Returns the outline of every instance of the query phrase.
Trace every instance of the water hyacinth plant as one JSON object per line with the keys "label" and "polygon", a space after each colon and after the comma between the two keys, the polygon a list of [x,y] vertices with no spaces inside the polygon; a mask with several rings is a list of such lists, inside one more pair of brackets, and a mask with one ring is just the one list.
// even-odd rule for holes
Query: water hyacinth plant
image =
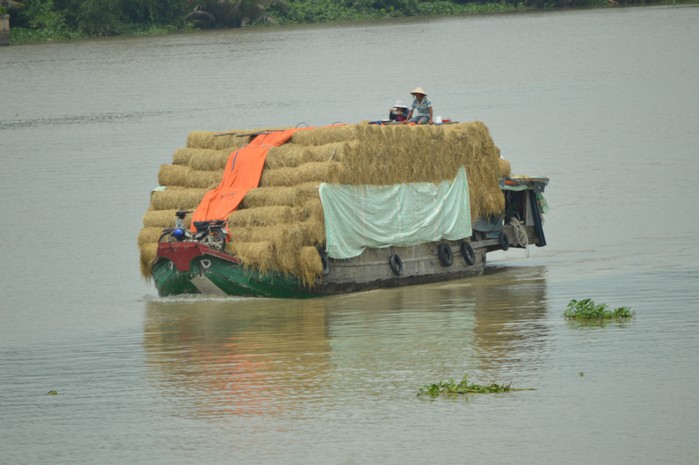
{"label": "water hyacinth plant", "polygon": [[425,385],[418,390],[418,396],[427,395],[431,397],[436,397],[442,394],[460,394],[483,393],[502,393],[526,389],[516,389],[511,386],[511,383],[504,385],[494,383],[487,385],[482,385],[469,383],[466,373],[460,382],[456,382],[453,378],[441,381],[437,383]]}
{"label": "water hyacinth plant", "polygon": [[580,301],[573,299],[569,302],[564,313],[565,318],[579,320],[622,320],[631,318],[636,314],[628,307],[620,307],[612,310],[605,304],[597,304],[591,299],[587,298]]}

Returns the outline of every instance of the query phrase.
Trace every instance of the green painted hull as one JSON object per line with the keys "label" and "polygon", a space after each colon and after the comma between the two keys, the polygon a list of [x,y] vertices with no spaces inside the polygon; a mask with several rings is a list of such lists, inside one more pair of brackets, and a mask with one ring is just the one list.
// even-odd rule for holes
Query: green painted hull
{"label": "green painted hull", "polygon": [[182,263],[177,264],[164,254],[159,254],[153,267],[153,278],[160,297],[188,294],[205,294],[251,297],[289,298],[308,298],[322,296],[322,292],[303,286],[298,279],[277,273],[261,273],[252,269],[247,269],[231,257],[220,253],[210,252],[207,248],[198,246],[199,254],[194,254],[186,265]]}

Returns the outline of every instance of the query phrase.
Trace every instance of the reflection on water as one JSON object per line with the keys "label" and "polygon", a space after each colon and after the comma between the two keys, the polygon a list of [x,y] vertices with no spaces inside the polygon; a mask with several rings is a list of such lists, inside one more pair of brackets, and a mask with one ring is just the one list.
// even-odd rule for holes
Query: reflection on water
{"label": "reflection on water", "polygon": [[475,288],[477,295],[475,337],[474,345],[482,370],[502,369],[523,362],[540,364],[544,361],[535,359],[545,353],[543,349],[549,329],[544,320],[547,316],[546,267],[540,266],[494,270],[483,278],[481,285]]}
{"label": "reflection on water", "polygon": [[152,381],[180,414],[189,413],[196,416],[280,414],[299,410],[310,401],[332,407],[352,402],[358,397],[387,397],[411,398],[418,385],[449,377],[458,377],[467,372],[493,378],[526,362],[539,364],[547,330],[544,324],[546,291],[545,267],[525,267],[501,270],[482,277],[437,284],[376,291],[313,300],[287,301],[267,299],[215,300],[159,300],[147,302],[144,341]]}
{"label": "reflection on water", "polygon": [[[151,301],[147,303],[144,334],[148,365],[152,368],[153,381],[161,388],[163,395],[175,401],[178,409],[197,408],[198,414],[213,415],[224,413],[249,414],[273,413],[285,409],[292,408],[306,397],[308,391],[317,391],[319,380],[328,370],[328,340],[326,332],[326,310],[322,301],[285,302],[270,300],[241,300],[235,301]],[[193,397],[195,403],[187,405]]]}

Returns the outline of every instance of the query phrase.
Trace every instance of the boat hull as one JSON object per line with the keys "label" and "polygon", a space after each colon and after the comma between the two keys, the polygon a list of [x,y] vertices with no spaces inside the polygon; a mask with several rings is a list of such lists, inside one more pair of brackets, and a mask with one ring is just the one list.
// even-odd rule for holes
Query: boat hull
{"label": "boat hull", "polygon": [[[246,268],[234,257],[215,251],[195,242],[160,243],[153,269],[153,278],[160,297],[188,294],[198,294],[227,296],[287,298],[307,298],[449,280],[481,275],[484,271],[488,244],[495,248],[497,240],[474,242],[473,254],[465,258],[459,242],[443,242],[442,253],[447,246],[451,252],[451,264],[444,264],[439,244],[429,244],[413,247],[382,249],[369,249],[359,257],[347,260],[327,260],[328,266],[319,282],[311,287],[303,285],[297,278],[274,272],[262,273],[255,269]],[[391,261],[393,257],[399,257],[401,265],[399,270]]]}

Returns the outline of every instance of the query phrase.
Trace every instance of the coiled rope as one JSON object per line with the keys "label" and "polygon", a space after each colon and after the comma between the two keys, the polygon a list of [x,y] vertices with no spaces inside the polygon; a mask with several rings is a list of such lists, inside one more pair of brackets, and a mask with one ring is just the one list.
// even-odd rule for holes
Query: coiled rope
{"label": "coiled rope", "polygon": [[527,258],[529,257],[528,240],[528,236],[523,222],[514,217],[510,218],[510,225],[512,226],[515,233],[515,240],[517,244],[523,246],[525,249]]}

